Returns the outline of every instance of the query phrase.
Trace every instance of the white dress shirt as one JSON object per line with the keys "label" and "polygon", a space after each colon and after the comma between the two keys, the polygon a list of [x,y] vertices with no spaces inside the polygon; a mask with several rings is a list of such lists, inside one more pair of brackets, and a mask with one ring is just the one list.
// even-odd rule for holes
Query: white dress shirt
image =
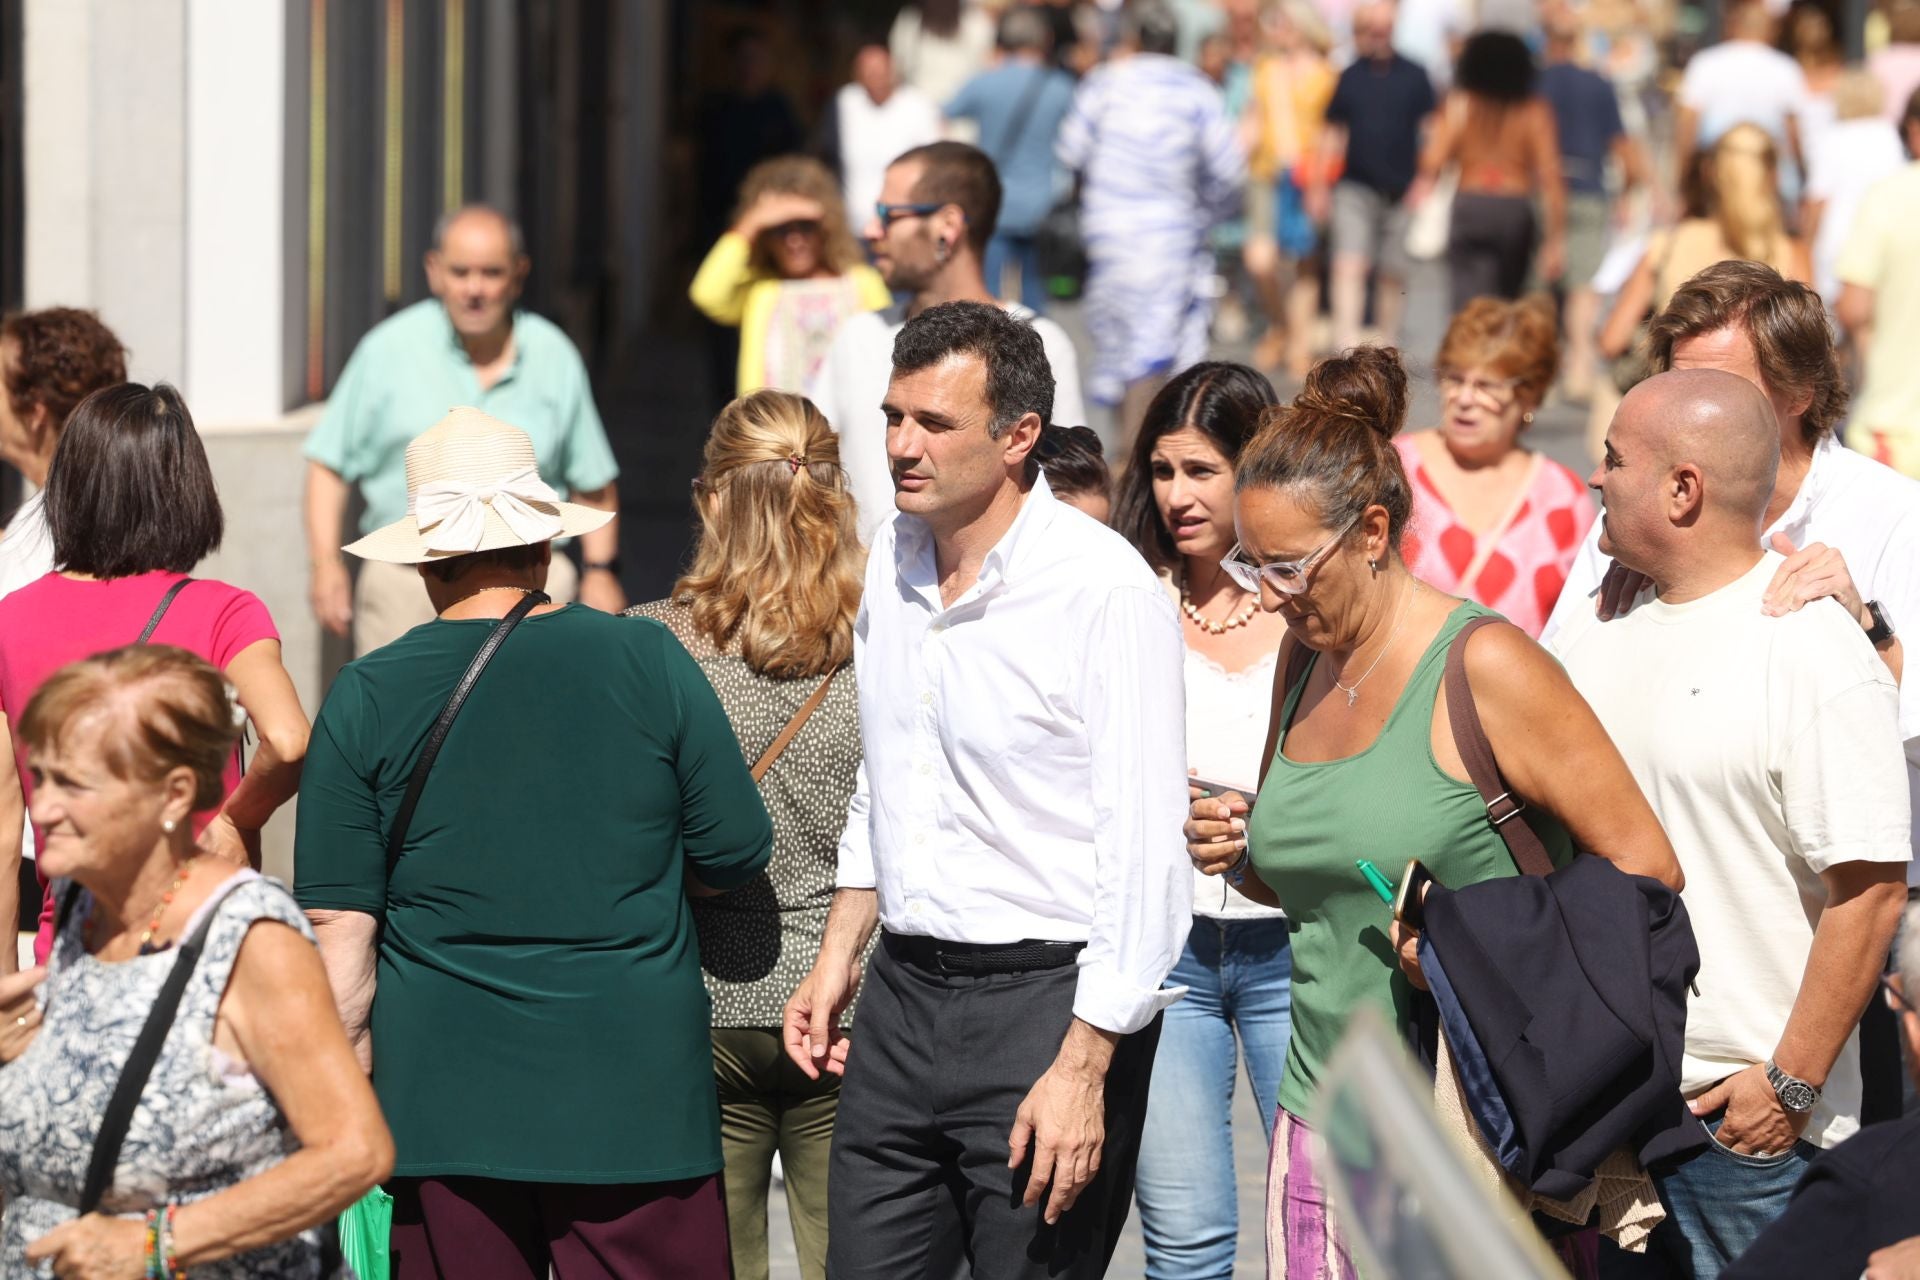
{"label": "white dress shirt", "polygon": [[[1817,542],[1839,550],[1861,598],[1882,603],[1908,655],[1899,692],[1899,730],[1905,746],[1910,796],[1916,813],[1920,813],[1920,669],[1913,657],[1920,642],[1920,483],[1827,437],[1815,447],[1810,468],[1789,508],[1762,533],[1762,548],[1771,550],[1771,537],[1783,532],[1798,549]],[[1611,561],[1597,547],[1603,523],[1596,520],[1582,546],[1540,641],[1550,649],[1577,611],[1593,612],[1594,598]],[[1909,865],[1909,883],[1920,885],[1920,828],[1915,828],[1912,846],[1916,860]]]}
{"label": "white dress shirt", "polygon": [[900,514],[883,526],[871,554],[854,643],[865,760],[839,852],[839,886],[875,889],[883,929],[981,945],[1029,940],[1084,941],[1073,1014],[1091,1025],[1121,1034],[1138,1031],[1185,990],[1161,986],[1183,948],[1190,925],[1191,875],[1181,830],[1187,809],[1182,641],[1175,612],[1149,567],[1118,534],[1054,498],[1043,476],[965,594],[942,607],[932,532],[916,517]]}

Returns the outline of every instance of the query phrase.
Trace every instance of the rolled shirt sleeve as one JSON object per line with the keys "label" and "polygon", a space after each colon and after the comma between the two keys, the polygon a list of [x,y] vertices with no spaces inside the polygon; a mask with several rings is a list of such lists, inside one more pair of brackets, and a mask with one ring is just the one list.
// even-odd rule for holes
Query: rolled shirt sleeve
{"label": "rolled shirt sleeve", "polygon": [[1182,637],[1171,604],[1162,592],[1130,587],[1113,590],[1093,621],[1085,652],[1090,656],[1084,710],[1090,747],[1096,876],[1093,917],[1087,946],[1082,953],[1073,1015],[1096,1027],[1125,1035],[1140,1030],[1186,990],[1161,986],[1184,948],[1191,921],[1191,874],[1181,831],[1187,808]]}

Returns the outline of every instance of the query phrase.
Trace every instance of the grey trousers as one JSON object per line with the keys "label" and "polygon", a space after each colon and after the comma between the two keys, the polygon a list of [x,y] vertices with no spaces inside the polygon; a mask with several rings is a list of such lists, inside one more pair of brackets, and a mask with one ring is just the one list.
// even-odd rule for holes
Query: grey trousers
{"label": "grey trousers", "polygon": [[934,973],[903,961],[884,935],[869,966],[835,1126],[829,1182],[828,1280],[951,1280],[966,1265],[977,1280],[1087,1280],[1104,1275],[1128,1212],[1160,1019],[1120,1042],[1106,1080],[1106,1135],[1100,1171],[1059,1223],[1044,1225],[1040,1206],[1020,1205],[1032,1163],[1008,1170],[1008,1139],[1018,1105],[1052,1062],[1069,1025],[1079,969],[1073,965],[1012,975],[959,976]]}

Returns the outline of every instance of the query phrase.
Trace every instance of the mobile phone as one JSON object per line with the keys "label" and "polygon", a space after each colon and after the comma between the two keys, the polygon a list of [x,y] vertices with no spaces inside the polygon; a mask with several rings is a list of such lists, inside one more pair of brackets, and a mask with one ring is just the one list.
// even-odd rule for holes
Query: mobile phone
{"label": "mobile phone", "polygon": [[1423,900],[1426,889],[1438,882],[1416,858],[1409,862],[1400,881],[1393,903],[1393,917],[1408,928],[1417,932],[1423,928]]}
{"label": "mobile phone", "polygon": [[1196,776],[1189,776],[1187,780],[1190,787],[1196,787],[1206,792],[1209,797],[1217,797],[1229,792],[1240,794],[1251,808],[1257,797],[1257,790],[1254,788],[1207,779]]}

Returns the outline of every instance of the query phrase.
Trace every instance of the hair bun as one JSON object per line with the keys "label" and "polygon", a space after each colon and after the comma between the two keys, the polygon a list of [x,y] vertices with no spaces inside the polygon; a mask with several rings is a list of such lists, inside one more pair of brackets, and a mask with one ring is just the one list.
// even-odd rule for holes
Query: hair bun
{"label": "hair bun", "polygon": [[1309,370],[1294,405],[1332,416],[1352,418],[1389,440],[1405,425],[1409,403],[1409,382],[1396,348],[1368,344],[1322,359]]}

